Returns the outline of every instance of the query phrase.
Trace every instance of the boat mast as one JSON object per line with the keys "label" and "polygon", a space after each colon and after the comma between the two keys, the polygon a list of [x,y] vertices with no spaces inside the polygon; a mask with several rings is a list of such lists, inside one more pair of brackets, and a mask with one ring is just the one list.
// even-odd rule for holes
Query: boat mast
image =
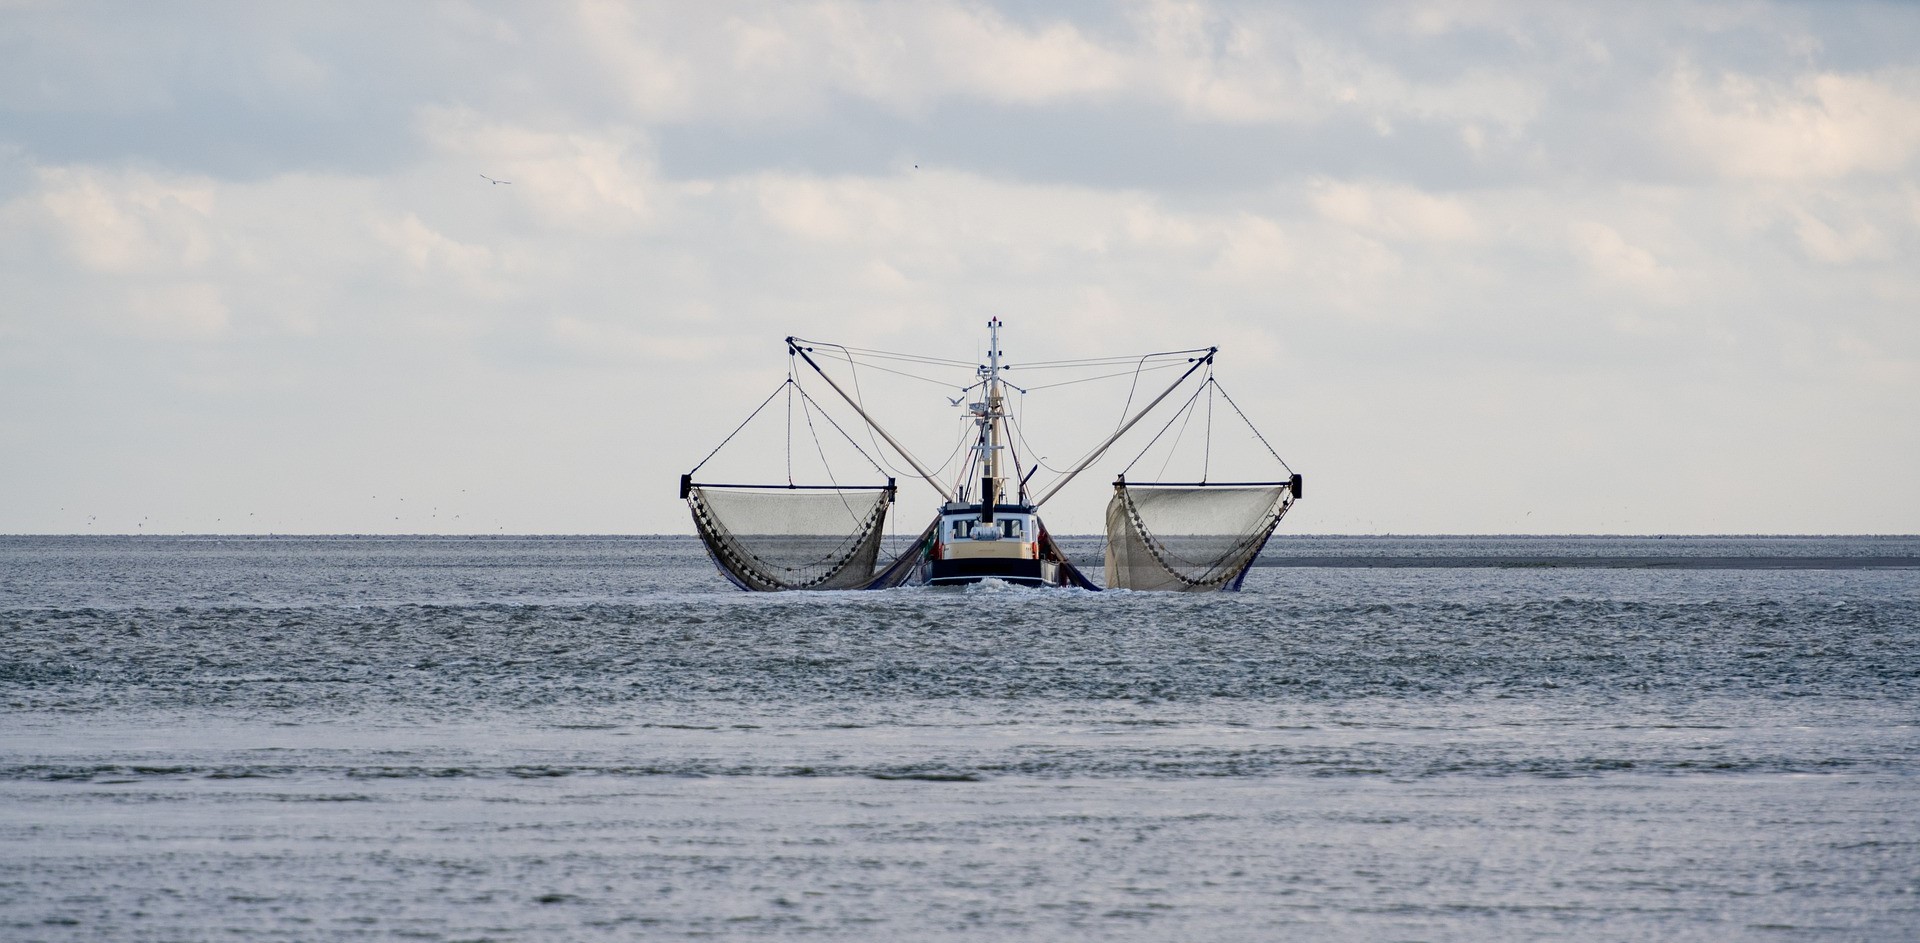
{"label": "boat mast", "polygon": [[980,432],[975,448],[979,452],[982,477],[980,500],[983,520],[992,520],[992,505],[1008,500],[1019,500],[1017,495],[1010,497],[1006,486],[1001,452],[1006,449],[1004,388],[1000,378],[1001,356],[999,333],[1002,322],[996,317],[989,321],[990,338],[987,362],[979,367],[983,391],[983,402],[971,407]]}

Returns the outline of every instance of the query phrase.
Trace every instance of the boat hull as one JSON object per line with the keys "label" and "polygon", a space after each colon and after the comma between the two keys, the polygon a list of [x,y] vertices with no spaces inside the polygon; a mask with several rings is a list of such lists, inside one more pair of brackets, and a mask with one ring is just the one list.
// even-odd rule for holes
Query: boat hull
{"label": "boat hull", "polygon": [[1011,584],[1027,586],[1062,586],[1058,565],[1047,561],[1001,557],[983,558],[937,559],[929,561],[928,583],[932,585],[966,585],[988,579],[997,579]]}

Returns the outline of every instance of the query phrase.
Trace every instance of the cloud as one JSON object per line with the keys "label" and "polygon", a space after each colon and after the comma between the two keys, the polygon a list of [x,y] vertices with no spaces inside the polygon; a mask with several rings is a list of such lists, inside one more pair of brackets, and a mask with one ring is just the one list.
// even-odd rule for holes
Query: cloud
{"label": "cloud", "polygon": [[[1021,358],[1223,345],[1223,379],[1291,461],[1335,484],[1288,521],[1307,529],[1502,530],[1505,494],[1558,502],[1560,528],[1610,530],[1602,455],[1668,455],[1679,473],[1753,509],[1720,529],[1918,527],[1920,510],[1891,470],[1920,461],[1907,405],[1920,396],[1920,279],[1906,262],[1920,252],[1912,55],[1847,25],[1856,16],[1898,34],[1911,15],[1882,7],[1639,7],[1620,13],[1493,3],[1354,9],[1315,4],[1144,3],[1111,9],[821,3],[726,8],[588,3],[541,10],[461,4],[408,8],[376,35],[333,8],[103,13],[68,6],[20,13],[32,63],[0,62],[0,134],[0,394],[10,403],[8,493],[82,488],[76,469],[117,467],[99,442],[140,441],[202,483],[187,512],[212,521],[222,494],[330,494],[344,481],[403,480],[418,491],[482,477],[526,530],[685,530],[681,507],[632,494],[634,479],[668,481],[781,378],[788,334],[969,358],[985,318],[1000,315]],[[1822,498],[1790,512],[1769,501],[1780,471],[1697,443],[1792,421],[1820,460],[1792,467]],[[1056,460],[1113,418],[1113,397],[1066,386],[1031,398]],[[937,383],[873,375],[916,452],[951,448]],[[1693,503],[1652,493],[1645,527],[1707,527]],[[307,529],[379,528],[391,522],[326,502]],[[1098,526],[1099,489],[1059,503],[1060,526]],[[1435,472],[1491,484],[1463,502],[1434,500]],[[13,505],[0,530],[64,527]],[[203,457],[268,447],[276,458],[222,466]],[[98,487],[132,493],[152,482],[107,476]]]}
{"label": "cloud", "polygon": [[1479,230],[1471,212],[1456,198],[1428,194],[1411,187],[1323,181],[1316,181],[1312,202],[1317,212],[1327,220],[1359,231],[1385,238],[1448,242],[1466,241],[1476,237]]}
{"label": "cloud", "polygon": [[1869,223],[1856,222],[1842,230],[1810,212],[1801,211],[1796,213],[1795,232],[1803,248],[1813,259],[1832,264],[1843,264],[1863,259],[1886,259],[1892,254],[1889,241],[1879,229]]}
{"label": "cloud", "polygon": [[956,96],[1027,105],[1091,95],[1119,88],[1123,56],[1088,39],[1064,19],[1028,29],[986,7],[954,4],[875,5],[838,2],[775,5],[750,16],[739,14],[689,19],[670,7],[591,2],[579,5],[576,29],[636,116],[661,121],[802,121],[828,108],[835,96],[851,96],[907,113],[924,111],[937,97]]}
{"label": "cloud", "polygon": [[1716,172],[1736,177],[1783,180],[1834,178],[1854,174],[1896,174],[1911,171],[1920,148],[1920,70],[1895,70],[1871,75],[1818,72],[1783,79],[1728,73],[1712,81],[1684,68],[1672,79],[1670,129],[1677,150],[1697,156]]}
{"label": "cloud", "polygon": [[600,322],[574,316],[558,316],[546,323],[547,336],[557,346],[579,357],[627,366],[637,363],[672,363],[685,364],[712,363],[727,349],[724,339],[708,336],[665,336],[662,332],[628,324]]}
{"label": "cloud", "polygon": [[1646,290],[1655,295],[1663,295],[1672,287],[1673,273],[1645,248],[1628,242],[1617,230],[1605,224],[1591,221],[1580,221],[1570,225],[1569,234],[1572,247],[1588,268],[1602,279],[1615,285]]}
{"label": "cloud", "polygon": [[409,213],[396,220],[383,220],[376,224],[375,233],[380,240],[396,251],[414,276],[416,284],[430,284],[439,289],[454,289],[484,300],[498,300],[506,294],[500,255],[486,246],[459,242],[427,226],[416,214]]}
{"label": "cloud", "polygon": [[214,183],[205,179],[161,179],[144,172],[108,172],[93,168],[53,167],[40,170],[37,202],[42,218],[71,255],[89,270],[105,274],[131,274],[191,270],[205,264],[213,252],[209,221],[214,209]]}
{"label": "cloud", "polygon": [[471,110],[425,107],[418,118],[419,131],[442,160],[458,160],[475,169],[470,179],[481,184],[483,175],[510,181],[498,186],[510,188],[487,194],[490,199],[509,198],[547,226],[605,233],[631,230],[653,222],[658,210],[659,190],[644,137],[629,131],[544,131],[516,124],[487,120]]}
{"label": "cloud", "polygon": [[1229,124],[1312,123],[1346,112],[1371,121],[1476,121],[1512,127],[1525,124],[1538,112],[1545,93],[1536,81],[1492,68],[1465,67],[1443,81],[1412,80],[1356,44],[1324,35],[1285,9],[1157,1],[1133,5],[1124,29],[1090,32],[1063,18],[1034,17],[1031,24],[1015,22],[991,8],[970,4],[879,5],[838,2],[780,5],[747,15],[688,19],[667,8],[596,2],[581,4],[574,28],[636,117],[651,121],[798,124],[829,110],[837,98],[854,98],[902,115],[924,115],[953,100],[1030,107],[1148,101],[1175,109],[1191,120]]}
{"label": "cloud", "polygon": [[205,282],[181,282],[177,283],[136,286],[128,291],[126,307],[134,333],[157,339],[179,339],[202,340],[216,338],[226,332],[231,314],[218,285]]}

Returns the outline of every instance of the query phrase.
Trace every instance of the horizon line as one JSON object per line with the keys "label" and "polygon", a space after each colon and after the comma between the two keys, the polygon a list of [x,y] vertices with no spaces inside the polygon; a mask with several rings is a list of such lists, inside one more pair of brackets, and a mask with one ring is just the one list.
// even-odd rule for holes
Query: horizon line
{"label": "horizon line", "polygon": [[[698,534],[681,532],[651,533],[581,532],[409,533],[361,532],[187,532],[167,533],[117,532],[0,532],[0,538],[106,538],[287,539],[291,538],[418,539],[549,539],[582,538],[594,539],[677,538],[698,539]],[[1473,538],[1715,539],[1720,538],[1779,539],[1851,538],[1858,539],[1920,539],[1920,533],[1884,532],[1728,532],[1653,532],[1631,533],[1570,532],[1558,533],[1474,532],[1293,533],[1272,535],[1274,540],[1301,538],[1396,539]],[[1104,533],[1059,533],[1060,538],[1105,538]]]}

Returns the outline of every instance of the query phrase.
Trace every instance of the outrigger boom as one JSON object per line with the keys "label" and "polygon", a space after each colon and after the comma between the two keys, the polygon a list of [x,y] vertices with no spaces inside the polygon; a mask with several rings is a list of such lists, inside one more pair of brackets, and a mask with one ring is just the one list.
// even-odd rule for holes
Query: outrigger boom
{"label": "outrigger boom", "polygon": [[948,501],[954,500],[953,494],[941,484],[933,474],[927,470],[853,398],[848,395],[809,355],[810,350],[800,346],[795,337],[790,336],[785,339],[791,353],[796,354],[827,382],[832,389],[879,435],[926,481]]}
{"label": "outrigger boom", "polygon": [[1126,421],[1110,436],[1094,449],[1079,463],[1075,465],[1033,502],[1036,507],[1042,504],[1099,458],[1128,431],[1200,368],[1212,365],[1218,347],[1208,347],[1204,356],[1194,359],[1193,365],[1155,399],[1142,408]]}

